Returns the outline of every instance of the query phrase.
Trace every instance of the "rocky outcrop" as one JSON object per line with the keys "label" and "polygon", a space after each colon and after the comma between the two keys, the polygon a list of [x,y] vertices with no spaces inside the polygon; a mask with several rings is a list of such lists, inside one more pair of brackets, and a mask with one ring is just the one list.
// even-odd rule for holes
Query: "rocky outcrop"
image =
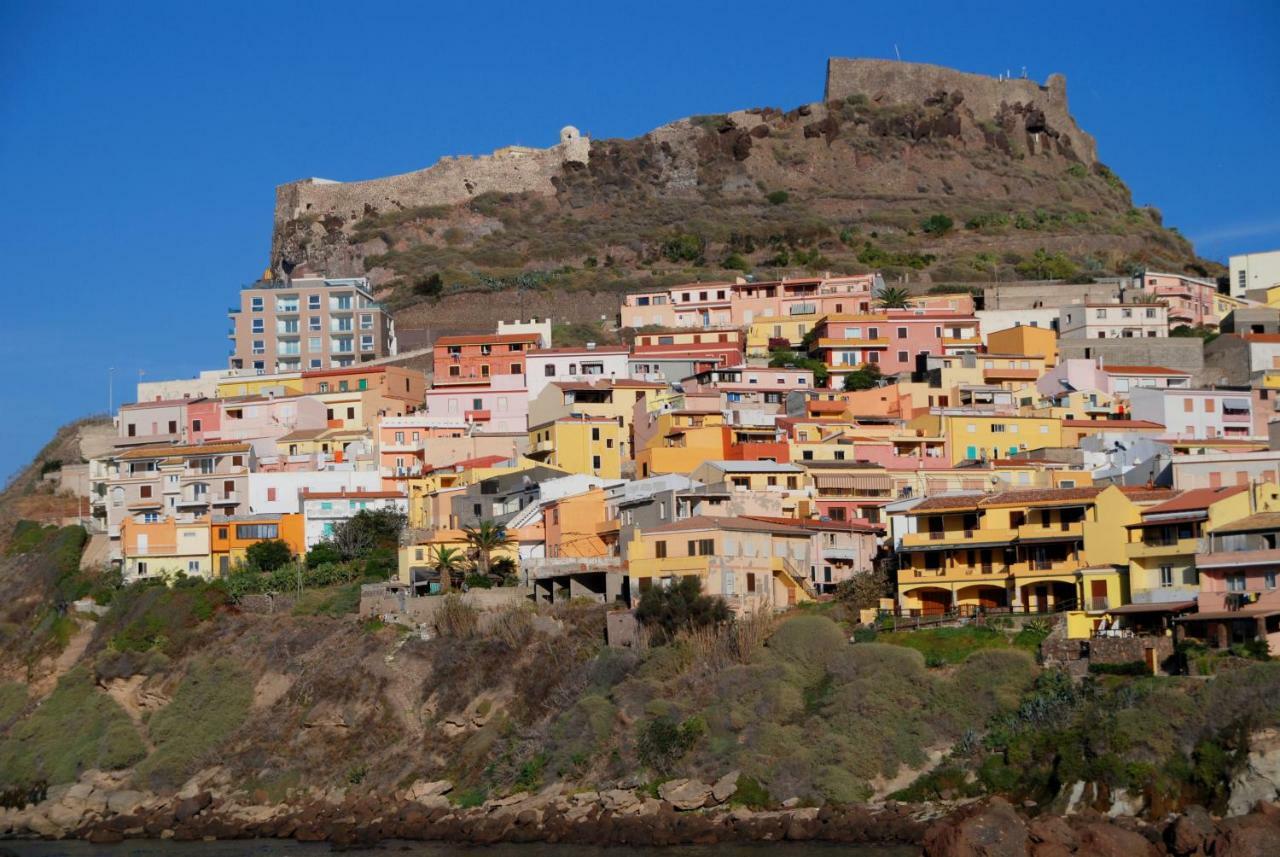
{"label": "rocky outcrop", "polygon": [[1250,750],[1245,767],[1236,775],[1231,784],[1228,811],[1230,815],[1241,815],[1248,812],[1260,801],[1273,801],[1280,795],[1280,730],[1266,729],[1250,735]]}

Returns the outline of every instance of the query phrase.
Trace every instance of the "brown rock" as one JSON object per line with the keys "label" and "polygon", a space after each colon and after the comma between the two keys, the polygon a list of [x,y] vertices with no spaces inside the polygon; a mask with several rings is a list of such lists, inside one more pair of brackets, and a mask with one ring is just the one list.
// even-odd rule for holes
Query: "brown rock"
{"label": "brown rock", "polygon": [[173,812],[177,822],[181,823],[196,816],[212,803],[212,795],[207,791],[201,791],[192,796],[178,799],[175,803]]}
{"label": "brown rock", "polygon": [[1247,815],[1225,819],[1218,824],[1219,831],[1212,841],[1206,843],[1206,851],[1210,851],[1216,857],[1280,857],[1280,820],[1274,815],[1255,812]]}
{"label": "brown rock", "polygon": [[925,857],[1024,857],[1028,852],[1029,836],[1026,824],[1009,803],[999,798],[995,798],[966,817],[942,819],[926,832],[923,845]]}
{"label": "brown rock", "polygon": [[1079,852],[1097,857],[1158,857],[1160,850],[1146,838],[1138,833],[1122,828],[1113,823],[1101,822],[1092,822],[1079,829]]}
{"label": "brown rock", "polygon": [[1212,819],[1204,808],[1197,805],[1189,806],[1166,830],[1166,841],[1171,852],[1176,855],[1190,855],[1201,853],[1205,843],[1215,835],[1216,830]]}
{"label": "brown rock", "polygon": [[675,779],[662,784],[659,788],[659,794],[662,799],[670,803],[675,809],[684,811],[697,809],[703,807],[712,796],[712,787],[700,781],[693,779]]}

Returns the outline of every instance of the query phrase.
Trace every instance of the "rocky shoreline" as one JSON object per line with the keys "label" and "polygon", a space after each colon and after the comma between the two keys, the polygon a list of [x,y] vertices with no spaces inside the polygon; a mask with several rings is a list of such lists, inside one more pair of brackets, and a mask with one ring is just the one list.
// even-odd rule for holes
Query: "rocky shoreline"
{"label": "rocky shoreline", "polygon": [[1067,816],[1049,814],[1032,817],[998,797],[981,801],[922,804],[894,803],[753,810],[726,803],[733,783],[678,780],[663,784],[657,797],[634,789],[575,791],[557,783],[536,793],[523,792],[468,807],[457,807],[448,797],[453,785],[445,781],[416,783],[408,789],[385,796],[339,789],[309,793],[286,804],[243,803],[216,783],[191,782],[176,795],[164,796],[119,787],[112,777],[91,772],[74,785],[51,788],[42,802],[20,809],[0,809],[0,838],[81,839],[100,844],[143,838],[182,841],[271,838],[330,843],[338,847],[371,846],[386,840],[434,841],[473,845],[534,842],[603,846],[661,846],[695,844],[794,842],[918,846],[930,857],[1061,857],[1073,854],[1107,857],[1260,857],[1280,854],[1280,805],[1262,801],[1247,815],[1222,819],[1196,806],[1156,822],[1126,816],[1108,817],[1090,810]]}

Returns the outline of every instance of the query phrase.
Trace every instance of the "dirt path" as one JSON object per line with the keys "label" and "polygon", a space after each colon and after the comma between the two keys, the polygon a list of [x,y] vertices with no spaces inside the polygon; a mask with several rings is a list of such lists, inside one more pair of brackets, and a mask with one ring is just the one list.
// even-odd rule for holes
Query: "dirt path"
{"label": "dirt path", "polygon": [[62,652],[54,659],[47,658],[41,661],[38,669],[41,674],[31,683],[31,697],[42,699],[53,691],[59,678],[77,664],[83,655],[93,635],[94,625],[90,622],[77,622],[77,629]]}

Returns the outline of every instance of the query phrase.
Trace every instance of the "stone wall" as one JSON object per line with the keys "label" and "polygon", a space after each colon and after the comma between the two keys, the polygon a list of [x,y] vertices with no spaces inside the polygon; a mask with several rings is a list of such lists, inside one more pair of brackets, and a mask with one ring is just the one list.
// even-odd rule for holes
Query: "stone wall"
{"label": "stone wall", "polygon": [[1199,383],[1204,364],[1204,342],[1198,337],[1170,337],[1166,338],[1059,339],[1059,359],[1103,358],[1104,365],[1157,366],[1182,370],[1192,373],[1194,382]]}
{"label": "stone wall", "polygon": [[[443,600],[442,596],[411,597],[403,588],[390,589],[383,584],[370,584],[362,587],[359,614],[362,618],[383,617],[405,624],[430,624]],[[499,610],[530,603],[533,591],[530,587],[519,586],[490,589],[472,589],[459,595],[463,602],[481,611]]]}
{"label": "stone wall", "polygon": [[1046,125],[1067,139],[1078,158],[1089,165],[1097,161],[1094,138],[1079,128],[1068,108],[1065,76],[1052,74],[1043,86],[1030,79],[1000,79],[983,75],[962,72],[934,65],[883,60],[830,58],[827,67],[825,101],[840,100],[850,95],[861,94],[880,104],[920,104],[938,92],[961,93],[964,98],[963,104],[979,120],[990,120],[1001,112],[1002,106],[1022,105],[1043,111]]}
{"label": "stone wall", "polygon": [[555,192],[550,180],[558,175],[566,162],[588,162],[590,141],[570,125],[561,130],[560,143],[549,148],[507,147],[485,156],[445,157],[426,169],[393,176],[362,181],[346,182],[309,178],[278,186],[276,192],[273,264],[279,262],[283,223],[308,219],[340,218],[349,227],[370,212],[383,212],[425,206],[455,204],[487,192],[510,193],[528,191]]}

